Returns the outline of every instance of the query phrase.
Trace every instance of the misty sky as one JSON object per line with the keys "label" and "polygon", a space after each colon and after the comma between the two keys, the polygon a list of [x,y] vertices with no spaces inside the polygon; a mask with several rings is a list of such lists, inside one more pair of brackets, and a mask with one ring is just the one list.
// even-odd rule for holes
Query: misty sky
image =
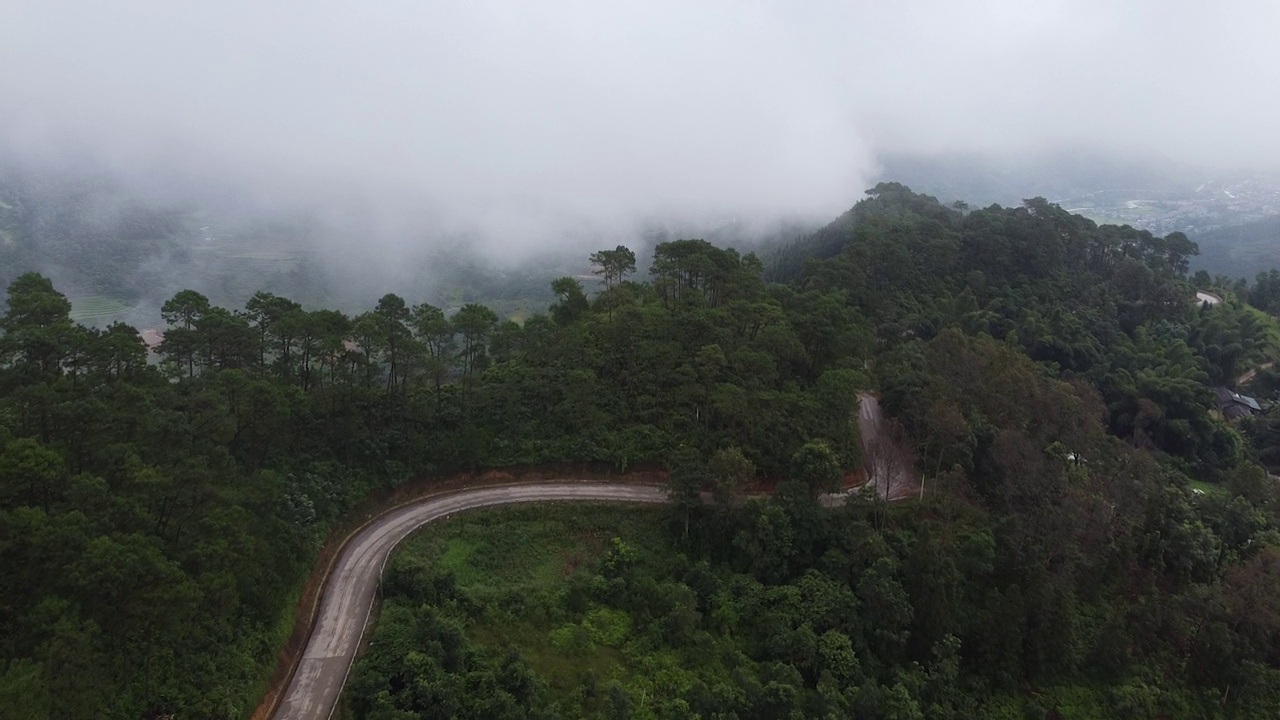
{"label": "misty sky", "polygon": [[510,237],[581,222],[602,224],[653,214],[705,213],[831,217],[857,200],[883,151],[988,150],[1015,152],[1046,144],[1085,141],[1199,163],[1280,167],[1280,3],[1263,0],[1128,2],[766,2],[615,2],[251,1],[186,2],[6,0],[0,23],[0,132],[28,154],[73,146],[135,173],[163,167],[228,179],[268,198],[356,198],[392,226],[408,215]]}

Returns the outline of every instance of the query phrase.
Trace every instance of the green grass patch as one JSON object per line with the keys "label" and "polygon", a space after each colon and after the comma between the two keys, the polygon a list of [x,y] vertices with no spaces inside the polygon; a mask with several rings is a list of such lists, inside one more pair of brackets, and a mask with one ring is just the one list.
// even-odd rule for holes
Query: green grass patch
{"label": "green grass patch", "polygon": [[525,660],[548,684],[554,696],[563,697],[580,686],[584,675],[592,674],[599,685],[604,686],[614,681],[625,682],[630,676],[625,656],[619,649],[597,644],[587,649],[569,653],[556,646],[551,636],[554,629],[531,623],[486,623],[472,626],[468,631],[473,640],[493,650],[517,649]]}
{"label": "green grass patch", "polygon": [[460,538],[449,538],[446,542],[445,549],[435,561],[436,566],[443,571],[457,573],[466,569],[469,560],[476,548],[476,544]]}
{"label": "green grass patch", "polygon": [[1189,485],[1192,490],[1207,495],[1212,495],[1227,494],[1228,490],[1221,485],[1193,479],[1189,481]]}
{"label": "green grass patch", "polygon": [[[428,526],[399,548],[391,562],[430,567],[453,574],[461,592],[486,604],[486,610],[468,625],[467,636],[498,655],[515,648],[538,675],[545,679],[556,697],[562,697],[581,686],[584,675],[592,674],[601,686],[616,680],[624,683],[631,674],[623,647],[630,634],[631,618],[623,612],[598,608],[581,618],[563,616],[563,599],[568,579],[575,573],[594,572],[617,536],[646,554],[670,551],[660,529],[661,509],[623,505],[574,503],[537,505],[472,511]],[[566,628],[577,625],[584,641],[568,649],[555,636],[571,634]]]}
{"label": "green grass patch", "polygon": [[615,505],[563,504],[492,509],[468,513],[429,526],[398,548],[395,559],[431,565],[455,573],[460,589],[470,591],[552,590],[578,567],[603,555],[613,537],[636,538],[635,542],[643,546],[658,547],[663,543],[657,527],[660,510]]}
{"label": "green grass patch", "polygon": [[304,253],[293,251],[248,249],[250,250],[234,250],[220,252],[225,257],[239,259],[276,262],[293,262],[303,259]]}
{"label": "green grass patch", "polygon": [[220,259],[270,262],[295,263],[305,259],[311,253],[304,249],[289,246],[277,247],[265,247],[257,245],[234,243],[225,243],[206,246],[198,249]]}
{"label": "green grass patch", "polygon": [[88,297],[71,298],[72,310],[69,317],[74,321],[81,322],[109,318],[123,313],[134,307],[118,299],[105,296],[86,296]]}

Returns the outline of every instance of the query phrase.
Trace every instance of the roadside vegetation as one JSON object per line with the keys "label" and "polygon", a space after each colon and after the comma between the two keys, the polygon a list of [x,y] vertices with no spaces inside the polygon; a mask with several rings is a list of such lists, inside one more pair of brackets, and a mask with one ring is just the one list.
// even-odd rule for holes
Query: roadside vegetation
{"label": "roadside vegetation", "polygon": [[[609,569],[612,539],[578,541],[583,558],[512,640],[520,657],[503,654],[498,629],[505,571],[495,549],[493,587],[471,570],[496,533],[442,547],[443,566],[404,567],[388,590],[385,632],[350,701],[360,717],[409,718],[437,680],[497,703],[475,716],[674,716],[775,717],[861,714],[898,717],[1152,716],[1264,717],[1280,709],[1280,494],[1263,466],[1280,457],[1268,415],[1231,426],[1218,415],[1213,390],[1272,358],[1275,329],[1263,287],[1230,288],[1215,308],[1195,305],[1188,238],[1098,225],[1036,198],[1021,207],[969,210],[886,183],[826,230],[758,257],[691,238],[660,243],[647,260],[620,246],[591,256],[602,282],[594,296],[573,276],[553,282],[554,304],[518,324],[475,302],[450,311],[390,294],[354,316],[259,292],[241,309],[221,308],[196,291],[177,292],[162,308],[168,327],[154,364],[133,327],[86,328],[70,320],[72,306],[47,278],[25,273],[12,282],[0,328],[0,636],[0,717],[245,717],[275,660],[281,625],[327,531],[362,498],[410,479],[489,467],[575,464],[616,470],[657,465],[670,471],[670,512],[619,537],[636,558]],[[926,489],[922,500],[822,510],[813,499],[866,461],[857,429],[857,395],[874,391]],[[703,507],[699,490],[730,500],[756,481],[777,488],[772,498],[721,512]],[[584,648],[597,685],[551,665],[546,649]],[[527,560],[529,597],[556,583],[550,565]]]}

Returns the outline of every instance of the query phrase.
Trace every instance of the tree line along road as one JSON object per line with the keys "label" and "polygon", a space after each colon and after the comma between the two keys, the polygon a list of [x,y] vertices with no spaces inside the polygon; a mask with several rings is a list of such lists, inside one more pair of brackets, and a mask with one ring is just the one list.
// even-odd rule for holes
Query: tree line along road
{"label": "tree line along road", "polygon": [[[311,632],[273,716],[277,720],[327,720],[332,717],[369,620],[383,567],[396,546],[421,526],[460,511],[514,503],[565,501],[587,501],[665,503],[669,498],[664,488],[646,485],[591,483],[567,481],[480,488],[433,496],[390,511],[372,521],[348,541],[329,574]],[[891,448],[895,456],[898,448],[885,435],[884,421],[874,394],[862,393],[860,399],[859,421],[867,451]],[[867,487],[876,488],[878,482],[888,486],[887,497],[892,501],[913,493],[898,493],[893,491],[909,487],[910,468],[894,463],[883,472],[884,478],[871,477]],[[849,498],[846,492],[822,496],[823,505],[840,505]]]}

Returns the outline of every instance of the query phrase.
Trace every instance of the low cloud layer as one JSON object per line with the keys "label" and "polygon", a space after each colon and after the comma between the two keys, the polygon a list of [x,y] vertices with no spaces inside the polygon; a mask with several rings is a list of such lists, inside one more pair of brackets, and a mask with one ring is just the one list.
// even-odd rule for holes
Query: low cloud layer
{"label": "low cloud layer", "polygon": [[1216,166],[1279,165],[1280,53],[1275,42],[1280,6],[1270,1],[1168,2],[767,2],[289,2],[158,3],[139,0],[100,3],[18,0],[7,3],[0,29],[0,131],[24,152],[37,155],[74,148],[138,176],[168,173],[235,183],[264,202],[339,207],[338,214],[357,211],[386,236],[403,236],[420,227],[478,234],[492,248],[516,253],[549,241],[567,227],[611,229],[649,216],[829,217],[850,206],[875,172],[878,152],[964,150],[1008,153],[1060,143],[1086,143]]}

